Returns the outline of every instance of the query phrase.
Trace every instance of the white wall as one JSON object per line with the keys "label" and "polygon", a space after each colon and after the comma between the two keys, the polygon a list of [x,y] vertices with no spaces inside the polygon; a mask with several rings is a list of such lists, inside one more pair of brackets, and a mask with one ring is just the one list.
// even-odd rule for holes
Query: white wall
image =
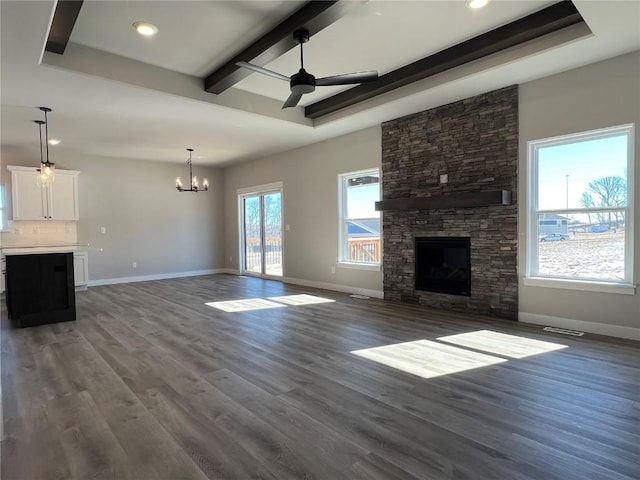
{"label": "white wall", "polygon": [[[519,230],[519,269],[521,279],[526,271],[526,248],[527,142],[538,139],[631,123],[635,123],[635,206],[634,284],[640,283],[640,208],[638,200],[640,196],[640,142],[638,138],[640,131],[640,52],[636,52],[521,85],[520,89]],[[597,333],[640,338],[640,292],[630,295],[579,291],[527,286],[520,279],[519,302],[520,320],[524,321],[559,325]]]}
{"label": "white wall", "polygon": [[[209,192],[180,193],[174,188],[175,177],[188,175],[186,164],[179,164],[79,155],[75,154],[56,160],[57,168],[82,171],[79,177],[79,203],[80,221],[76,224],[78,243],[89,244],[89,279],[91,283],[149,276],[176,276],[188,272],[214,270],[223,266],[224,240],[222,232],[223,218],[222,175],[220,170],[212,168],[194,167],[200,178],[208,177],[211,186]],[[37,166],[37,161],[27,154],[8,147],[2,147],[2,179],[10,193],[10,176],[5,165]],[[106,234],[100,234],[100,227],[106,227]],[[137,268],[132,268],[132,262],[137,262]]]}
{"label": "white wall", "polygon": [[[258,160],[229,167],[224,171],[225,223],[227,268],[239,269],[239,249],[237,189],[281,181],[283,182],[283,222],[290,225],[290,230],[284,232],[284,278],[322,286],[331,286],[338,290],[369,293],[382,292],[382,274],[378,271],[353,270],[336,266],[338,256],[338,174],[381,166],[381,127],[374,127],[295,150]],[[335,275],[330,269],[335,266]]]}

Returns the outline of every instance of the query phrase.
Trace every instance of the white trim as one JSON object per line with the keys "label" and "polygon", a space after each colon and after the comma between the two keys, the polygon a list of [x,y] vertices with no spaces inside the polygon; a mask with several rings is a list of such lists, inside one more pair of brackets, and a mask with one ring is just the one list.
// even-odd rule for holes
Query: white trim
{"label": "white trim", "polygon": [[205,270],[178,272],[138,276],[91,280],[87,283],[89,287],[106,285],[128,283],[148,281],[178,278],[225,273],[225,269],[209,269]]}
{"label": "white trim", "polygon": [[257,195],[265,193],[269,193],[276,190],[283,190],[283,181],[276,181],[278,182],[267,183],[269,184],[258,185],[250,187],[246,187],[237,189],[237,195],[243,195],[252,194]]}
{"label": "white trim", "polygon": [[288,277],[283,277],[282,279],[283,283],[286,283],[304,286],[322,289],[346,293],[359,294],[382,299],[384,298],[384,293],[379,290],[375,290],[330,283],[313,281]]}
{"label": "white trim", "polygon": [[[380,167],[372,167],[367,169],[337,174],[338,184],[338,252],[337,265],[342,266],[347,263],[357,265],[363,265],[356,262],[349,262],[347,259],[349,250],[348,249],[347,222],[350,220],[358,220],[348,218],[347,189],[346,181],[351,178],[366,175],[377,176],[379,180],[378,182],[379,192],[378,199],[382,198],[382,179]],[[380,247],[382,250],[382,233],[380,230],[379,235]],[[379,216],[380,224],[382,226],[382,216]],[[381,264],[373,264],[379,267]],[[348,268],[359,268],[357,267],[345,267]],[[363,270],[369,269],[365,267]]]}
{"label": "white trim", "polygon": [[634,253],[636,240],[634,236],[635,232],[635,220],[634,218],[637,213],[635,206],[635,172],[634,167],[636,162],[635,155],[635,124],[628,124],[630,130],[628,138],[628,150],[627,179],[627,202],[628,208],[625,220],[625,268],[630,271],[629,282],[639,281],[640,277],[640,272],[634,271]]}
{"label": "white trim", "polygon": [[527,286],[553,288],[609,293],[620,294],[635,295],[636,291],[636,285],[623,283],[618,283],[591,281],[582,281],[571,279],[566,279],[543,277],[523,277],[523,283]]}
{"label": "white trim", "polygon": [[359,270],[377,271],[381,271],[381,265],[378,263],[364,263],[350,262],[340,261],[336,263],[336,267],[341,268]]}
{"label": "white trim", "polygon": [[640,340],[640,328],[629,327],[564,318],[524,312],[518,312],[518,322],[540,325],[559,327],[574,330],[582,331],[595,334],[636,340]]}
{"label": "white trim", "polygon": [[570,143],[574,143],[575,141],[583,138],[596,139],[608,138],[617,135],[620,130],[627,129],[633,130],[634,124],[632,123],[628,123],[614,126],[595,129],[587,131],[566,134],[529,141],[528,144],[539,144],[543,143],[547,146],[557,146]]}
{"label": "white trim", "polygon": [[[617,285],[612,283],[594,281],[591,287],[587,286],[588,279],[582,279],[578,277],[566,279],[576,284],[572,287],[567,283],[560,287],[575,290],[600,291],[605,292],[635,294],[634,277],[637,281],[640,272],[634,272],[634,183],[635,127],[633,123],[542,139],[534,140],[527,142],[526,238],[525,255],[525,264],[526,270],[525,285],[542,286],[560,286],[553,277],[543,277],[550,282],[546,285],[539,284],[543,279],[539,273],[539,242],[538,237],[539,215],[547,213],[565,214],[610,211],[625,211],[624,279],[624,283]],[[627,138],[627,205],[623,207],[573,208],[555,209],[540,210],[538,203],[538,149],[543,148],[569,144],[589,140],[594,140],[612,137],[625,134]]]}
{"label": "white trim", "polygon": [[[238,252],[239,268],[242,272],[246,263],[246,248],[244,244],[245,240],[245,199],[251,197],[259,197],[260,201],[260,211],[261,233],[264,233],[264,196],[269,194],[280,193],[280,199],[281,227],[280,231],[282,267],[284,272],[285,241],[284,236],[285,225],[284,220],[285,215],[284,208],[284,202],[283,181],[273,183],[238,189],[237,200],[238,198],[238,225],[239,229],[238,244]],[[259,278],[271,279],[275,278],[279,279],[282,277],[265,274],[256,274]],[[261,245],[264,245],[264,238],[261,238]],[[249,272],[244,272],[244,274],[249,274]],[[244,191],[244,193],[239,192]]]}
{"label": "white trim", "polygon": [[229,268],[220,268],[222,269],[217,269],[215,273],[218,274],[227,274],[240,276],[241,274],[239,269]]}

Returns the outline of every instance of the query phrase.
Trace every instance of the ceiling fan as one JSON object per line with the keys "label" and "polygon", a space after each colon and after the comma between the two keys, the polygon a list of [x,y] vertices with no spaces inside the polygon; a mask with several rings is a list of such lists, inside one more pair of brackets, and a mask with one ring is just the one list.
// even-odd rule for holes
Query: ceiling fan
{"label": "ceiling fan", "polygon": [[304,68],[303,51],[303,44],[309,41],[309,33],[307,29],[301,28],[293,32],[293,37],[300,45],[300,59],[301,67],[299,71],[290,77],[247,62],[237,62],[236,65],[252,70],[259,73],[290,82],[291,93],[285,102],[282,108],[296,107],[303,94],[313,92],[316,86],[330,86],[356,84],[365,82],[374,81],[379,77],[377,71],[369,71],[343,74],[319,78],[309,73]]}

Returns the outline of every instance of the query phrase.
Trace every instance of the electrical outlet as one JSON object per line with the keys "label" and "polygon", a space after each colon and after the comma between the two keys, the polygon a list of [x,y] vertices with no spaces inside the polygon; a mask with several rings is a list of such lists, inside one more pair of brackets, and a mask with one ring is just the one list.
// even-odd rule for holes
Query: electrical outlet
{"label": "electrical outlet", "polygon": [[336,269],[335,266],[332,266],[331,269],[331,273],[334,274],[336,273]]}
{"label": "electrical outlet", "polygon": [[448,174],[441,174],[439,177],[440,184],[444,184],[448,183]]}
{"label": "electrical outlet", "polygon": [[106,227],[102,226],[101,228],[100,226],[100,233],[102,234],[106,234]]}
{"label": "electrical outlet", "polygon": [[132,262],[132,268],[135,268],[133,269],[137,268],[137,262]]}
{"label": "electrical outlet", "polygon": [[285,226],[285,230],[288,231],[290,230],[290,224],[286,224]]}
{"label": "electrical outlet", "polygon": [[233,257],[231,256],[229,256],[229,261],[232,262],[233,261]]}

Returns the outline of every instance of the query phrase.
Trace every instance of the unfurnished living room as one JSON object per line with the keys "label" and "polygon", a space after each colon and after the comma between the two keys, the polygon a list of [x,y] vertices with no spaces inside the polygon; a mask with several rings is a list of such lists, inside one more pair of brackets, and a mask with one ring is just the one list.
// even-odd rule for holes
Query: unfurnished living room
{"label": "unfurnished living room", "polygon": [[0,1],[0,258],[1,480],[78,479],[365,479],[628,480],[640,478],[640,93],[640,0],[244,1]]}

